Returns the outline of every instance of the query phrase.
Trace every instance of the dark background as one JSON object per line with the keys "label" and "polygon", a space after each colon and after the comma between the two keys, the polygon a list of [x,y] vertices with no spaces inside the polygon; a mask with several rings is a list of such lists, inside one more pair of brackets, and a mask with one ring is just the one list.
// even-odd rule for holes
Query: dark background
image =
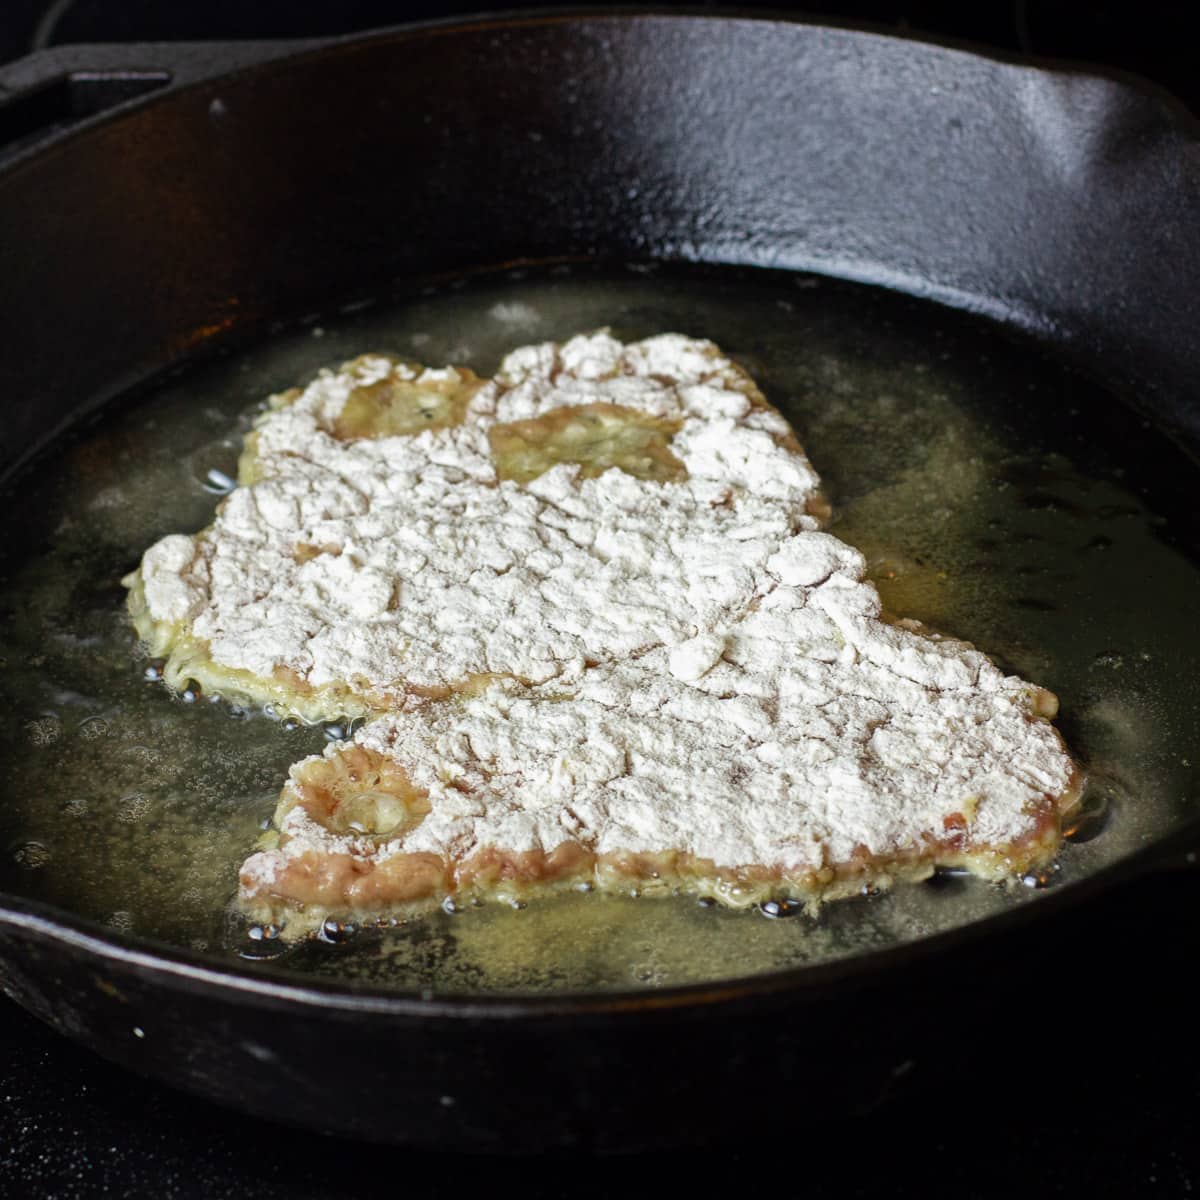
{"label": "dark background", "polygon": [[[1074,981],[1060,976],[1028,1000],[1046,1009],[1045,1043],[1015,1048],[1002,1043],[958,1076],[907,1086],[863,1115],[794,1127],[783,1112],[764,1113],[762,1139],[675,1153],[606,1160],[560,1157],[517,1163],[354,1145],[246,1119],[136,1079],[62,1040],[6,1000],[0,1000],[0,1197],[356,1197],[413,1191],[434,1196],[481,1189],[536,1197],[641,1194],[653,1187],[680,1193],[838,1197],[1189,1196],[1200,1189],[1200,1055],[1193,972],[1200,948],[1200,875],[1186,867],[1119,888],[1041,932],[1043,954],[1058,939],[1091,967]],[[965,42],[1010,56],[1066,59],[1083,65],[1136,72],[1161,84],[1200,113],[1200,73],[1187,19],[1200,5],[1152,0],[885,3],[828,1],[804,15]],[[40,46],[80,42],[298,37],[351,32],[402,21],[480,11],[469,2],[396,5],[377,0],[211,0],[204,4],[165,0],[0,0],[0,64]],[[645,1087],[670,1064],[649,1064]],[[730,1097],[730,1105],[755,1105],[753,1094]]]}
{"label": "dark background", "polygon": [[[1158,81],[1197,108],[1200,92],[1197,49],[1190,27],[1200,9],[1193,0],[856,0],[814,0],[813,4],[762,3],[743,7],[792,11],[816,19],[873,24],[885,30],[969,41],[1014,55],[1063,58],[1136,72]],[[275,38],[347,33],[412,20],[505,9],[550,7],[532,0],[521,3],[482,3],[469,0],[428,0],[404,3],[381,0],[161,0],[0,0],[0,62],[19,57],[35,45],[145,40]],[[701,10],[719,6],[694,2],[686,7]]]}

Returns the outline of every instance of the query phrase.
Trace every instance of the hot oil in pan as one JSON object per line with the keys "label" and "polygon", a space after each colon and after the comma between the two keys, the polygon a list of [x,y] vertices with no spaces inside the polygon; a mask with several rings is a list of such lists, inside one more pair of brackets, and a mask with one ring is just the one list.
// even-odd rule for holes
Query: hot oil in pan
{"label": "hot oil in pan", "polygon": [[[282,967],[400,987],[448,991],[613,989],[712,980],[826,960],[924,936],[1010,907],[1125,855],[1194,813],[1200,721],[1194,682],[1200,675],[1200,581],[1184,504],[1196,467],[1100,389],[978,323],[895,296],[815,279],[724,271],[599,271],[560,268],[472,279],[305,328],[171,382],[75,439],[19,481],[20,512],[36,514],[11,541],[3,568],[0,697],[6,769],[0,806],[0,886],[140,935],[222,956],[263,957]],[[271,811],[289,763],[319,749],[328,731],[238,710],[202,695],[172,697],[154,680],[127,624],[119,580],[161,534],[202,528],[233,473],[241,436],[264,396],[307,379],[317,368],[375,348],[488,373],[511,346],[607,325],[626,339],[669,330],[713,338],[754,372],[769,398],[792,419],[836,507],[834,532],[863,550],[889,609],[974,641],[1007,667],[1054,690],[1062,700],[1061,730],[1090,773],[1085,820],[1054,873],[1010,889],[952,876],[782,920],[679,900],[569,895],[532,903],[519,912],[497,904],[294,946],[251,937],[227,912],[239,865]]]}

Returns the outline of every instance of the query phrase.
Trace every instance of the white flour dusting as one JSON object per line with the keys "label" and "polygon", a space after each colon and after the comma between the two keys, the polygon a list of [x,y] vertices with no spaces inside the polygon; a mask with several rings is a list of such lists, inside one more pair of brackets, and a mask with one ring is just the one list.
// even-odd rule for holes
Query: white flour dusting
{"label": "white flour dusting", "polygon": [[[497,673],[537,682],[695,637],[733,622],[774,583],[766,564],[786,536],[817,524],[805,509],[817,494],[817,476],[803,456],[779,444],[788,426],[763,403],[750,379],[708,344],[670,335],[625,347],[604,333],[516,351],[471,401],[464,424],[414,435],[340,441],[329,433],[352,389],[406,370],[379,356],[358,361],[355,371],[324,372],[292,403],[269,414],[257,428],[258,484],[237,489],[223,502],[214,525],[193,539],[171,536],[148,551],[141,568],[149,614],[156,623],[187,624],[217,664],[267,678],[283,667],[314,689],[338,682],[372,698],[367,707],[388,707],[408,690],[452,687],[473,674]],[[526,486],[497,478],[486,435],[494,425],[542,415],[555,407],[612,404],[680,422],[670,448],[688,472],[681,482],[657,483],[614,470],[580,481],[573,465],[556,465]],[[419,382],[444,380],[446,372],[425,371]]]}
{"label": "white flour dusting", "polygon": [[[215,662],[269,681],[283,668],[307,688],[342,683],[377,713],[354,742],[401,765],[430,810],[396,837],[364,828],[335,831],[290,782],[281,803],[279,845],[253,856],[242,869],[243,897],[301,903],[291,884],[319,859],[349,862],[345,878],[316,899],[331,912],[355,907],[372,872],[420,854],[445,865],[430,893],[450,894],[480,855],[582,848],[587,869],[631,854],[684,855],[696,874],[760,868],[811,892],[832,870],[921,858],[966,862],[988,871],[1019,842],[1040,839],[1077,792],[1079,774],[1052,726],[1053,696],[1005,675],[971,646],[885,619],[859,553],[818,529],[818,479],[779,415],[767,407],[747,376],[711,344],[669,334],[625,346],[603,333],[518,349],[469,397],[462,423],[409,435],[343,440],[333,434],[354,390],[392,377],[434,387],[462,382],[452,368],[422,372],[378,356],[326,373],[259,422],[254,450],[258,481],[229,495],[212,527],[193,538],[169,536],[145,554],[141,575],[150,618],[201,640]],[[488,431],[594,405],[615,405],[670,424],[669,451],[683,468],[679,479],[640,478],[613,467],[589,478],[576,462],[559,462],[525,483],[499,478]],[[388,892],[380,883],[368,907],[387,908]],[[350,751],[344,742],[325,752],[335,765]]]}
{"label": "white flour dusting", "polygon": [[598,859],[673,851],[724,869],[759,866],[806,887],[818,872],[859,860],[864,866],[931,852],[938,841],[945,861],[1006,846],[1033,833],[1074,781],[1074,766],[1050,723],[1034,715],[1044,693],[1000,672],[981,654],[958,642],[940,641],[877,621],[878,600],[857,553],[825,534],[809,533],[789,555],[789,569],[822,576],[813,586],[777,587],[757,610],[731,626],[722,638],[704,636],[628,661],[590,669],[564,693],[558,682],[528,689],[507,680],[494,683],[482,695],[379,718],[358,733],[356,743],[402,762],[413,785],[427,793],[432,811],[410,833],[393,839],[348,835],[336,840],[301,806],[291,807],[282,821],[283,846],[251,858],[242,874],[249,891],[271,886],[292,863],[313,852],[350,851],[364,870],[398,856],[429,853],[456,865],[493,846],[548,854],[567,841],[577,843]]}

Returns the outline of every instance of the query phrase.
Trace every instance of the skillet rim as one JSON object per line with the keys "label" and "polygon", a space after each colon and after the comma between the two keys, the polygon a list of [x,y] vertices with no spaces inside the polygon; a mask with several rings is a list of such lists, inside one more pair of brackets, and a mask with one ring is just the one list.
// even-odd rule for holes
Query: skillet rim
{"label": "skillet rim", "polygon": [[[1154,99],[1166,108],[1174,122],[1200,136],[1200,116],[1166,86],[1132,70],[1053,55],[1017,53],[929,31],[895,28],[878,21],[852,20],[761,5],[718,4],[711,7],[687,4],[665,8],[651,3],[620,3],[608,5],[575,4],[487,9],[475,13],[421,19],[325,37],[165,42],[67,43],[39,48],[16,60],[0,64],[0,107],[41,85],[69,75],[74,59],[91,55],[118,60],[131,53],[151,52],[165,57],[164,70],[183,64],[182,78],[169,77],[162,86],[71,122],[68,127],[37,137],[6,160],[0,144],[0,177],[19,170],[21,164],[100,126],[181,91],[194,89],[219,79],[236,79],[272,69],[287,61],[297,61],[370,42],[449,34],[467,30],[580,21],[696,21],[728,23],[778,24],[838,32],[930,47],[1035,73],[1105,81]],[[220,56],[232,55],[235,64],[226,68]]]}

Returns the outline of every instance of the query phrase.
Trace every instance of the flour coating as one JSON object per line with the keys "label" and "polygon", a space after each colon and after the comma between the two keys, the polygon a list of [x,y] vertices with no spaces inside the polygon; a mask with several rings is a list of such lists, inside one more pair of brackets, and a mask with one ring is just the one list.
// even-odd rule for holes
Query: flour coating
{"label": "flour coating", "polygon": [[368,355],[278,398],[250,437],[239,486],[198,536],[171,535],[148,550],[132,586],[150,641],[192,668],[201,654],[245,680],[287,684],[306,716],[372,715],[355,737],[293,767],[267,846],[243,865],[241,900],[248,910],[310,926],[325,913],[384,913],[466,891],[568,880],[654,879],[744,902],[769,890],[819,897],[950,862],[1000,876],[1050,856],[1081,776],[1049,720],[1058,704],[1049,692],[1002,672],[972,646],[887,617],[858,552],[820,529],[819,480],[785,421],[714,344],[669,334],[626,345],[604,332],[513,350],[492,380]]}
{"label": "flour coating", "polygon": [[[302,687],[346,686],[359,701],[358,712],[393,708],[410,694],[454,688],[473,675],[497,674],[535,683],[710,633],[732,623],[774,584],[766,562],[787,535],[817,526],[807,509],[818,497],[818,478],[803,454],[785,444],[790,430],[745,374],[709,344],[670,334],[626,346],[604,333],[516,350],[471,398],[461,424],[408,436],[340,440],[330,432],[354,391],[394,377],[426,386],[455,381],[454,369],[424,371],[374,355],[319,378],[261,419],[253,436],[252,483],[226,498],[212,527],[192,539],[170,536],[148,551],[140,571],[150,620],[187,629],[216,664],[270,680],[282,669]],[[680,482],[656,483],[616,469],[585,479],[571,463],[551,466],[526,486],[498,478],[487,440],[490,428],[561,409],[601,404],[679,422],[670,449],[687,471]]]}
{"label": "flour coating", "polygon": [[[1000,672],[985,656],[966,645],[883,623],[860,555],[828,535],[807,532],[788,541],[779,562],[817,583],[778,587],[719,638],[706,636],[587,671],[564,691],[561,681],[527,689],[510,680],[495,681],[482,694],[378,718],[361,729],[355,743],[402,763],[409,781],[428,798],[430,814],[400,839],[346,836],[336,846],[353,848],[363,870],[398,856],[431,855],[448,864],[464,864],[489,847],[548,855],[567,842],[586,848],[589,863],[633,855],[680,855],[706,865],[698,873],[709,885],[721,875],[751,869],[804,891],[820,890],[822,872],[857,864],[866,877],[906,859],[970,861],[985,873],[1004,874],[1013,844],[1045,835],[1059,797],[1072,791],[1077,772],[1053,727],[1037,713],[1053,703],[1047,693]],[[300,804],[285,812],[280,848],[253,857],[243,871],[243,887],[269,887],[292,862],[331,844],[321,823]]]}

